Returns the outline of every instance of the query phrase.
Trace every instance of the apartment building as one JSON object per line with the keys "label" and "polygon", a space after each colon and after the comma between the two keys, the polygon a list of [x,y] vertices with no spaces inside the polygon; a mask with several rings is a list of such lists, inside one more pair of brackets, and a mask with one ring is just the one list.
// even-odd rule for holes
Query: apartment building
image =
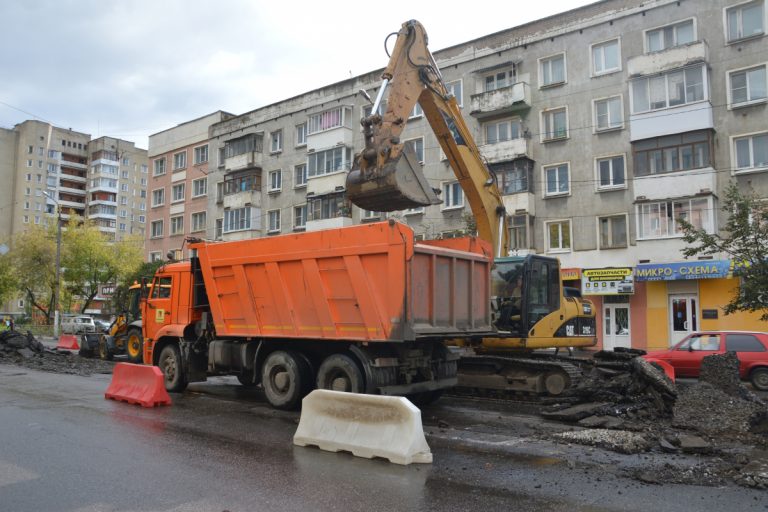
{"label": "apartment building", "polygon": [[[514,254],[539,253],[560,258],[565,283],[579,288],[597,305],[600,343],[606,347],[663,348],[695,329],[762,328],[755,315],[723,315],[721,307],[738,286],[725,255],[720,259],[684,262],[679,218],[715,233],[724,222],[718,199],[731,181],[768,197],[768,117],[766,113],[766,1],[606,0],[434,52],[436,61],[503,193]],[[375,97],[380,85],[380,69],[212,124],[208,149],[215,161],[209,171],[207,237],[226,240],[284,234],[391,218],[409,224],[421,238],[457,237],[471,226],[471,214],[455,177],[418,106],[411,112],[402,137],[417,153],[430,184],[442,190],[443,204],[387,214],[356,209],[345,196],[345,178],[355,154],[364,146],[359,120],[371,110],[360,89]],[[386,64],[386,54],[370,57],[371,64]]]}
{"label": "apartment building", "polygon": [[218,111],[149,136],[149,149],[150,173],[147,190],[147,225],[145,249],[148,261],[163,259],[170,253],[181,259],[185,236],[206,236],[206,229],[209,224],[208,215],[208,183],[210,147],[208,134],[210,125],[231,117],[228,113]]}

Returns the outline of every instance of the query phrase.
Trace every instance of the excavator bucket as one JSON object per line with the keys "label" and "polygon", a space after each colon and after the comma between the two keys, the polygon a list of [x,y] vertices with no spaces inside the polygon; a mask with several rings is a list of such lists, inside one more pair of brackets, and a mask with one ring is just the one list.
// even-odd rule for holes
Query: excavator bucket
{"label": "excavator bucket", "polygon": [[415,154],[411,147],[407,147],[398,158],[389,160],[383,167],[369,171],[362,171],[356,161],[355,167],[348,175],[346,181],[347,196],[358,207],[371,211],[385,212],[409,209],[441,202],[427,181],[422,172]]}

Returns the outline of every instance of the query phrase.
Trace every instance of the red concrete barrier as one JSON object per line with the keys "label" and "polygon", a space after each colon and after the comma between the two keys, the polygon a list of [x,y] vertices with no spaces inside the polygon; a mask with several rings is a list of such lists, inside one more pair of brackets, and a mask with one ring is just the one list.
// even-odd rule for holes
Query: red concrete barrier
{"label": "red concrete barrier", "polygon": [[675,374],[674,367],[665,361],[657,359],[651,358],[646,358],[646,361],[661,368],[670,380],[675,381]]}
{"label": "red concrete barrier", "polygon": [[140,405],[144,407],[153,407],[161,405],[171,405],[171,400],[164,386],[164,378],[160,369],[155,366],[149,366],[127,363],[117,363],[114,368],[111,383],[105,393],[105,398]]}
{"label": "red concrete barrier", "polygon": [[58,349],[79,350],[79,345],[77,341],[77,336],[70,334],[61,334],[58,343],[56,347]]}

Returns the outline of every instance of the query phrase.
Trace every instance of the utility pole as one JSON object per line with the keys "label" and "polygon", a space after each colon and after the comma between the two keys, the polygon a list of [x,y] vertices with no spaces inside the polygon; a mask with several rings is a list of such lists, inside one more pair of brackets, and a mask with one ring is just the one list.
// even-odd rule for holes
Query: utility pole
{"label": "utility pole", "polygon": [[[43,191],[43,194],[55,203],[57,210],[57,230],[55,272],[55,281],[53,307],[52,307],[54,315],[53,322],[54,320],[53,331],[54,337],[59,337],[59,331],[60,320],[59,309],[60,281],[60,265],[61,245],[62,223],[62,214],[60,205],[57,199],[52,195],[46,191]],[[49,314],[49,321],[50,319],[50,312]]]}

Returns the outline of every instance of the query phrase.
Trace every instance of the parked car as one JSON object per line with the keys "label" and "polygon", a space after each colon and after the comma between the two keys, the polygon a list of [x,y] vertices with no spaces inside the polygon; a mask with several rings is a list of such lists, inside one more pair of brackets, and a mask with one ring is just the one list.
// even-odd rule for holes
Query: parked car
{"label": "parked car", "polygon": [[768,333],[760,332],[734,331],[707,331],[705,332],[695,332],[689,335],[669,350],[657,351],[651,351],[643,357],[665,361],[674,367],[676,377],[698,377],[703,358],[710,355],[734,352],[739,360],[739,374],[741,379],[750,381],[757,390],[768,390]]}
{"label": "parked car", "polygon": [[68,334],[73,334],[96,333],[96,325],[91,317],[83,315],[78,316],[64,317],[62,320],[61,328],[63,333]]}
{"label": "parked car", "polygon": [[111,325],[111,322],[107,320],[95,319],[94,318],[94,322],[96,326],[97,332],[106,333],[108,332]]}

